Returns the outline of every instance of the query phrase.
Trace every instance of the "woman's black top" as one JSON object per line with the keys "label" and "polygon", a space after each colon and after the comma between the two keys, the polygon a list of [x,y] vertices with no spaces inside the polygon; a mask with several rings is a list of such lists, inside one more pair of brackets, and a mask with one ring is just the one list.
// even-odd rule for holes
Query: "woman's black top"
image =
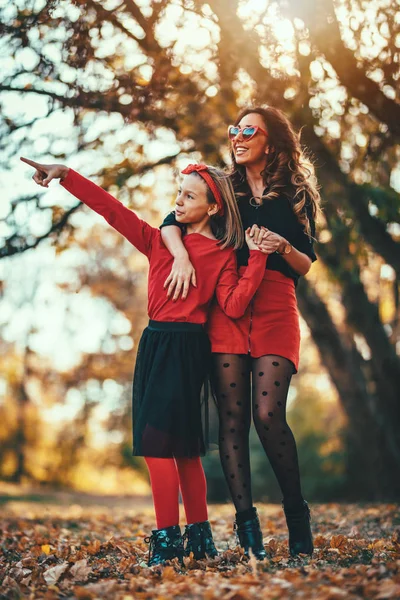
{"label": "woman's black top", "polygon": [[[305,231],[304,226],[300,224],[294,212],[289,199],[285,196],[269,200],[264,200],[262,204],[253,206],[250,202],[252,192],[246,180],[239,185],[235,185],[235,190],[243,226],[245,230],[254,224],[265,227],[271,231],[280,235],[299,251],[310,257],[313,262],[317,259],[313,247],[313,240]],[[292,269],[283,257],[276,253],[272,253],[268,258],[266,268],[278,271],[297,282],[300,275]],[[247,265],[249,253],[248,247],[245,243],[237,252],[238,266]],[[312,217],[310,207],[306,207],[311,229],[311,236],[315,237],[315,223]]]}
{"label": "woman's black top", "polygon": [[[255,224],[262,226],[282,236],[296,249],[310,257],[313,262],[317,259],[313,247],[313,240],[305,231],[304,226],[300,224],[292,208],[289,199],[285,196],[270,200],[264,200],[261,205],[253,206],[250,202],[252,193],[246,179],[238,185],[234,185],[243,226],[245,230]],[[292,278],[296,285],[300,275],[292,269],[283,257],[276,253],[272,253],[268,258],[266,268],[280,272],[286,276]],[[249,250],[245,243],[237,252],[238,266],[246,266],[249,258]],[[174,225],[180,226],[184,230],[185,226],[178,223],[172,211],[164,220],[161,226]],[[311,207],[306,205],[307,214],[310,222],[311,230],[311,236],[315,237],[315,224],[311,214]]]}

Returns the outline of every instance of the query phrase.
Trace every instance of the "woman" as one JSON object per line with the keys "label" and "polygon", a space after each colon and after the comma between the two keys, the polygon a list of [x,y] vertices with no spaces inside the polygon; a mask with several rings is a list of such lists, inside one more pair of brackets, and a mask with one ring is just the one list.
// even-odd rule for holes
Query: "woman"
{"label": "woman", "polygon": [[[60,179],[62,186],[102,216],[149,259],[148,310],[150,321],[139,343],[133,386],[134,456],[144,456],[150,475],[157,525],[150,539],[149,566],[163,564],[167,560],[175,558],[182,560],[184,552],[194,554],[195,558],[213,557],[217,555],[207,514],[206,483],[200,457],[205,451],[201,420],[200,392],[209,367],[210,347],[204,328],[208,310],[214,294],[223,310],[233,318],[242,316],[261,281],[266,259],[246,232],[251,255],[246,273],[238,280],[234,248],[239,248],[244,238],[232,185],[226,175],[219,170],[205,165],[190,165],[183,172],[185,176],[176,200],[176,219],[187,227],[185,246],[189,256],[204,281],[187,301],[170,302],[163,292],[163,283],[172,266],[172,257],[162,242],[159,230],[151,226],[101,188],[64,165],[45,165],[26,159],[21,159],[36,169],[33,179],[39,185],[47,187],[52,179]],[[179,524],[179,490],[182,494],[187,520],[186,533],[187,545],[185,551]]]}
{"label": "woman", "polygon": [[[293,557],[300,553],[313,554],[309,507],[302,497],[296,443],[286,420],[286,403],[291,376],[298,370],[300,336],[295,287],[299,276],[307,273],[316,257],[313,250],[313,241],[320,200],[312,165],[306,158],[301,148],[299,138],[286,117],[278,109],[257,107],[242,111],[228,133],[231,144],[232,169],[231,176],[244,229],[255,223],[263,229],[254,239],[269,256],[263,281],[244,316],[236,321],[229,320],[215,305],[208,322],[208,331],[212,345],[214,386],[218,402],[220,419],[220,454],[222,466],[236,510],[235,526],[241,544],[247,554],[250,547],[259,560],[266,557],[258,518],[252,501],[249,453],[249,433],[252,409],[255,428],[280,485],[289,533],[289,549]],[[180,229],[170,226],[174,219],[167,216],[162,232],[163,240],[175,258],[174,266],[165,284],[176,299],[181,291],[187,295],[190,280],[196,284],[195,271],[182,247]],[[243,247],[237,253],[239,267],[244,267],[248,260],[248,251]]]}

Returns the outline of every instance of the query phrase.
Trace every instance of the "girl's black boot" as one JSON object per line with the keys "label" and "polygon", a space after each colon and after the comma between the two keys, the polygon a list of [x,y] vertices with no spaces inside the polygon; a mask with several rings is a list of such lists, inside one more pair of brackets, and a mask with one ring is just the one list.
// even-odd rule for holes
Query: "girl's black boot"
{"label": "girl's black boot", "polygon": [[306,501],[303,500],[303,503],[297,508],[290,508],[290,509],[283,504],[287,524],[289,533],[289,548],[291,556],[295,557],[299,554],[305,554],[312,555],[313,551],[313,541],[310,523],[311,518],[310,514],[310,510]]}
{"label": "girl's black boot", "polygon": [[184,537],[187,541],[185,552],[186,556],[189,556],[192,551],[196,560],[208,557],[211,558],[218,556],[218,552],[215,547],[212,534],[211,527],[209,521],[205,521],[186,525]]}
{"label": "girl's black boot", "polygon": [[267,555],[264,547],[262,534],[256,508],[252,507],[249,511],[244,511],[247,517],[245,521],[241,517],[241,513],[236,513],[236,518],[234,528],[238,537],[240,546],[244,548],[245,555],[249,557],[249,550],[251,549],[253,553],[258,560],[264,560]]}
{"label": "girl's black boot", "polygon": [[178,558],[181,564],[183,563],[184,550],[181,532],[179,525],[175,525],[163,529],[153,530],[151,537],[145,538],[146,543],[149,543],[149,551],[148,566],[161,565],[174,558]]}

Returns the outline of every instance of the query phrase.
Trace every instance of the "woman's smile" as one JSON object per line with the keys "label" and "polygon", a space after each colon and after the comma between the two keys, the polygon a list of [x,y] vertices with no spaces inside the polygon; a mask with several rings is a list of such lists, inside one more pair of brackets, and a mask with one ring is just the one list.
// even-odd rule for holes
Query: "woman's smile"
{"label": "woman's smile", "polygon": [[241,156],[246,152],[248,151],[248,147],[247,147],[240,143],[238,143],[234,145],[235,156]]}

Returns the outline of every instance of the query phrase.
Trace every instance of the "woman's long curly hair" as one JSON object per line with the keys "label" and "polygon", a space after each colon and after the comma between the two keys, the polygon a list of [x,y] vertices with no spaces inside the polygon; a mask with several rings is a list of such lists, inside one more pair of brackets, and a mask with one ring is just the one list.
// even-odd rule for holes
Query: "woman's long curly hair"
{"label": "woman's long curly hair", "polygon": [[[262,196],[263,201],[276,198],[283,195],[287,197],[299,222],[303,225],[308,235],[314,236],[315,229],[314,225],[320,213],[320,196],[313,163],[302,148],[300,142],[300,135],[296,133],[292,125],[285,115],[279,109],[269,107],[248,107],[240,112],[235,122],[237,126],[243,117],[252,113],[257,113],[263,118],[268,134],[269,152],[266,156],[267,160],[262,176],[266,192]],[[232,175],[234,184],[240,184],[246,177],[245,167],[236,163],[234,154],[231,149],[232,167]]]}

